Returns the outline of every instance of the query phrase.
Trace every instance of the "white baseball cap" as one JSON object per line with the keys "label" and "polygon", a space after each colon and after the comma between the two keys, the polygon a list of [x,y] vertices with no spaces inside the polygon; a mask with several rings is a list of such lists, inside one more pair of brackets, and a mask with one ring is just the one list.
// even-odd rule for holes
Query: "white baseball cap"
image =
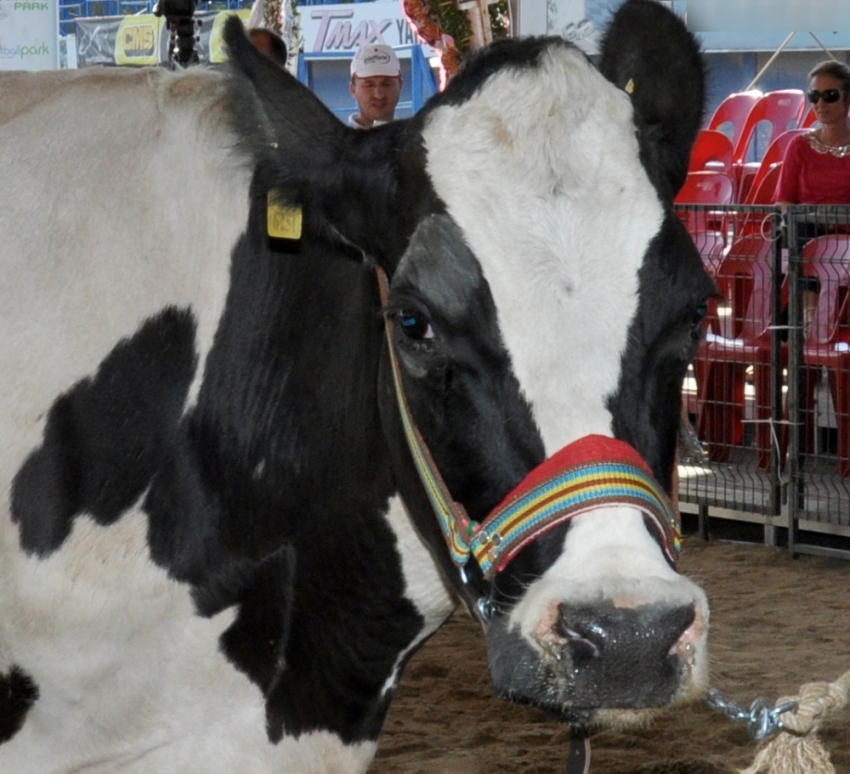
{"label": "white baseball cap", "polygon": [[363,78],[386,76],[391,77],[400,76],[401,72],[399,61],[392,47],[384,44],[367,44],[359,48],[351,63],[351,75]]}

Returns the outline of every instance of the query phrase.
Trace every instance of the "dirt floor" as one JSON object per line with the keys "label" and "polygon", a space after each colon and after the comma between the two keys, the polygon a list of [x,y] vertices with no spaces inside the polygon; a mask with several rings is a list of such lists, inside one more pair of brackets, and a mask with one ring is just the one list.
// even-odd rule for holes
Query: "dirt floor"
{"label": "dirt floor", "polygon": [[[680,569],[705,587],[711,606],[712,685],[747,707],[758,696],[773,702],[781,696],[795,695],[802,684],[817,680],[833,681],[850,669],[850,562],[811,557],[790,558],[785,550],[713,541],[708,543],[687,537]],[[390,712],[370,774],[564,774],[568,743],[567,731],[534,709],[512,706],[494,696],[488,676],[484,643],[476,624],[460,611],[412,658]],[[599,733],[593,737],[591,774],[726,774],[751,765],[757,749],[742,726],[733,724],[702,704],[669,712],[644,730]],[[850,706],[824,727],[821,736],[838,774],[850,772]]]}

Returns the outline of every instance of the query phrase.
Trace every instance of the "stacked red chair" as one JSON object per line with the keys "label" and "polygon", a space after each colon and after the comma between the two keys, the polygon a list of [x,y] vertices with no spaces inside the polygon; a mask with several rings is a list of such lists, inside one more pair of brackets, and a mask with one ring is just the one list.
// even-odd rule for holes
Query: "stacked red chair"
{"label": "stacked red chair", "polygon": [[732,164],[733,147],[729,136],[718,130],[708,129],[702,129],[697,136],[692,149],[688,172],[721,172],[731,177],[733,173]]}
{"label": "stacked red chair", "polygon": [[803,274],[818,278],[819,286],[817,307],[804,344],[802,357],[804,370],[802,405],[807,419],[802,448],[811,451],[816,428],[814,406],[815,390],[822,373],[826,371],[838,432],[839,475],[850,478],[850,235],[830,235],[816,238],[808,242],[803,249]]}
{"label": "stacked red chair", "polygon": [[798,135],[807,133],[807,129],[796,128],[782,133],[771,142],[755,173],[749,180],[747,194],[741,202],[752,204],[757,191],[762,203],[765,203],[765,191],[759,192],[759,187],[768,173],[774,166],[782,164],[788,145]]}
{"label": "stacked red chair", "polygon": [[[725,212],[708,210],[704,208],[687,207],[679,210],[680,217],[694,240],[708,270],[712,272],[717,259],[726,247],[727,216]],[[728,205],[733,203],[735,186],[730,176],[721,172],[696,171],[689,172],[684,183],[675,200],[677,205]]]}
{"label": "stacked red chair", "polygon": [[798,128],[807,104],[805,93],[797,88],[769,92],[760,97],[748,115],[745,124],[733,148],[733,170],[738,192],[738,201],[743,201],[746,197],[752,177],[759,168],[760,161],[747,162],[751,149],[758,133],[762,127],[769,128],[769,141],[774,140],[790,129]]}
{"label": "stacked red chair", "polygon": [[711,130],[720,130],[729,137],[734,150],[737,146],[746,124],[749,114],[762,96],[762,92],[758,90],[749,90],[749,91],[733,93],[727,96],[717,108],[709,121],[707,128]]}
{"label": "stacked red chair", "polygon": [[735,241],[728,254],[722,260],[715,275],[718,288],[728,302],[731,312],[721,327],[721,336],[709,332],[701,343],[694,363],[699,411],[698,434],[705,442],[711,461],[728,462],[733,448],[743,444],[747,368],[753,368],[755,439],[758,466],[764,468],[770,466],[771,434],[769,423],[771,415],[771,367],[772,351],[771,336],[773,280],[772,276],[773,242],[752,233]]}
{"label": "stacked red chair", "polygon": [[800,128],[808,129],[815,125],[818,121],[816,113],[813,106],[804,115],[800,123]]}

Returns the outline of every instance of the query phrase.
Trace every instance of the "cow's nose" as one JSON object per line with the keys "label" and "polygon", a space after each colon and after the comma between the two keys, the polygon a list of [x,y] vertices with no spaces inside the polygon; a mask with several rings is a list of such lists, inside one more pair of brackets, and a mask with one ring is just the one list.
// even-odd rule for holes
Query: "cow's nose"
{"label": "cow's nose", "polygon": [[530,642],[507,617],[495,616],[488,631],[491,670],[499,693],[515,701],[537,704],[567,722],[600,722],[605,725],[633,722],[629,714],[598,714],[608,710],[645,710],[695,698],[705,689],[707,654],[704,646],[709,617],[703,599],[650,602],[622,595],[616,599],[554,603],[538,621]]}
{"label": "cow's nose", "polygon": [[560,604],[557,633],[563,640],[564,655],[568,655],[574,669],[579,670],[601,660],[609,663],[603,671],[610,672],[628,671],[630,663],[662,663],[673,657],[686,657],[685,641],[696,616],[694,604],[679,606],[645,605],[637,607],[617,607],[613,605],[580,606]]}

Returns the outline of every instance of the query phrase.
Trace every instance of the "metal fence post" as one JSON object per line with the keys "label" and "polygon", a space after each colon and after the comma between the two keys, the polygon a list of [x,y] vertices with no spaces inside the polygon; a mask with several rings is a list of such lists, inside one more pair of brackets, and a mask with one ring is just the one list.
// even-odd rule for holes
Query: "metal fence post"
{"label": "metal fence post", "polygon": [[[769,503],[770,514],[777,517],[780,513],[781,497],[781,468],[780,445],[781,423],[783,419],[783,398],[782,393],[783,375],[782,326],[778,324],[782,314],[782,288],[779,279],[782,274],[782,261],[785,238],[783,231],[781,214],[777,208],[771,217],[772,261],[771,305],[771,335],[770,456],[770,480]],[[775,524],[771,522],[764,527],[765,545],[777,545]]]}
{"label": "metal fence post", "polygon": [[804,507],[804,484],[800,474],[801,456],[801,423],[805,420],[802,415],[801,398],[803,328],[802,321],[802,300],[800,290],[801,262],[799,231],[800,222],[797,217],[801,207],[790,207],[788,213],[787,224],[788,246],[788,262],[787,273],[789,293],[788,312],[788,399],[787,403],[788,429],[787,477],[788,483],[788,551],[791,556],[796,556],[795,546],[798,541],[798,510]]}

